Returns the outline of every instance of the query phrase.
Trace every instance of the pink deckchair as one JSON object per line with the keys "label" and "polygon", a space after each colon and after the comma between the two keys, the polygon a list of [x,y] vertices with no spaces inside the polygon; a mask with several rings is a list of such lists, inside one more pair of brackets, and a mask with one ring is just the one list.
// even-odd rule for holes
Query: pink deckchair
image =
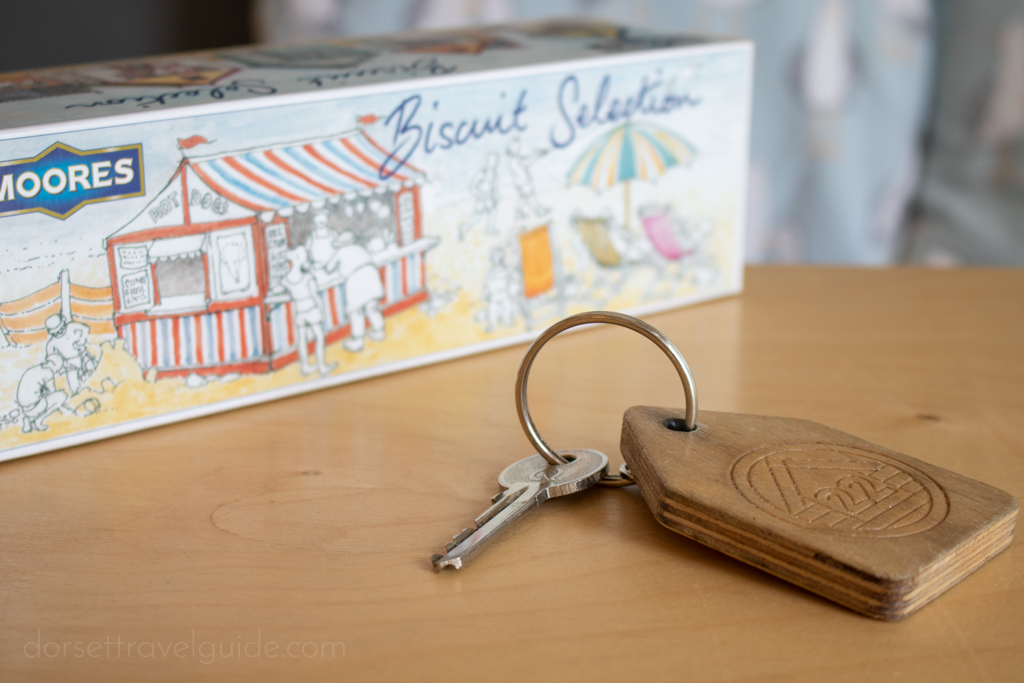
{"label": "pink deckchair", "polygon": [[684,249],[679,243],[675,234],[672,220],[667,207],[657,207],[640,213],[641,221],[645,232],[649,240],[657,252],[666,259],[674,261],[693,253],[693,249]]}

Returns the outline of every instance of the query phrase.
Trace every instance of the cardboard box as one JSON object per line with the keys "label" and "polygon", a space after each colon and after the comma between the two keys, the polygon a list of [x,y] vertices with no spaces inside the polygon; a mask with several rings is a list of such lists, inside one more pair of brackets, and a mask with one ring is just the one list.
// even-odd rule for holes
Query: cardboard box
{"label": "cardboard box", "polygon": [[747,42],[643,33],[602,23],[552,22],[365,38],[294,47],[255,47],[0,75],[0,460],[13,458],[528,340],[552,321],[570,313],[599,308],[644,313],[740,292],[753,48]]}

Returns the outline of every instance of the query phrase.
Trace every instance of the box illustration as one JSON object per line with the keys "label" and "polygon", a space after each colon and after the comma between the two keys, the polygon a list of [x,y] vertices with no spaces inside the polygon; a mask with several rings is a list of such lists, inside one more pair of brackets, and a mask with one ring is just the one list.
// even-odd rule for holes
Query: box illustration
{"label": "box illustration", "polygon": [[601,23],[559,21],[345,40],[297,47],[255,47],[0,76],[0,460],[17,457],[524,341],[564,314],[599,308],[644,313],[740,292],[752,53],[749,43],[647,34]]}

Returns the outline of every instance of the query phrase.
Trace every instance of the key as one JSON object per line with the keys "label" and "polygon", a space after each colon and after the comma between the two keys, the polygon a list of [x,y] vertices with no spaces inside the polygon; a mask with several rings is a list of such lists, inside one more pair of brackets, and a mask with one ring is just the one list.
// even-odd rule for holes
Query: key
{"label": "key", "polygon": [[485,543],[523,517],[525,513],[551,498],[572,494],[590,488],[607,473],[608,459],[602,452],[586,449],[573,449],[558,452],[570,462],[559,465],[551,465],[539,454],[520,460],[506,468],[499,477],[499,483],[505,490],[494,497],[491,506],[475,520],[476,527],[465,529],[453,538],[444,555],[435,554],[431,558],[436,572],[448,567],[455,569],[461,568]]}

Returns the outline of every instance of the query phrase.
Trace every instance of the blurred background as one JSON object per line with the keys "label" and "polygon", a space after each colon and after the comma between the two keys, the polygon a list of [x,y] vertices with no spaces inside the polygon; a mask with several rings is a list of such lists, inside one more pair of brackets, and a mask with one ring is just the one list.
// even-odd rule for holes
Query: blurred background
{"label": "blurred background", "polygon": [[0,31],[0,72],[259,42],[305,42],[333,37],[583,14],[656,30],[743,35],[757,45],[748,226],[747,257],[750,262],[798,262],[876,265],[911,263],[933,265],[1024,265],[1024,0],[593,0],[35,0],[29,2],[6,1]]}

